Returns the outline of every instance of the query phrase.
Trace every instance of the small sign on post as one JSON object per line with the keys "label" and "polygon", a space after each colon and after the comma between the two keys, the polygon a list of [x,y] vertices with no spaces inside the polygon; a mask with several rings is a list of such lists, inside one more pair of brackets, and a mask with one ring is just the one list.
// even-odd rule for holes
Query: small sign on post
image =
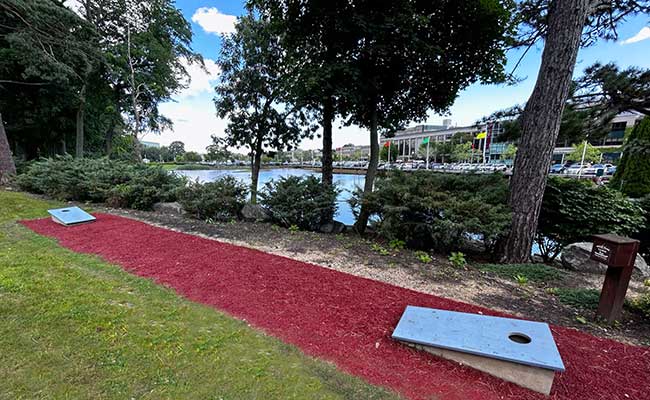
{"label": "small sign on post", "polygon": [[608,266],[601,294],[597,313],[604,318],[610,323],[620,318],[626,293],[633,270],[640,241],[612,234],[593,235],[593,244],[590,259],[606,264]]}

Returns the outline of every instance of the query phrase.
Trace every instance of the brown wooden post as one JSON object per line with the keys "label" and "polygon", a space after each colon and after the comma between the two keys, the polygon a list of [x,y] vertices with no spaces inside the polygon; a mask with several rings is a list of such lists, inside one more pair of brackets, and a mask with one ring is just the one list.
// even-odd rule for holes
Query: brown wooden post
{"label": "brown wooden post", "polygon": [[620,318],[625,298],[626,293],[633,270],[639,246],[639,241],[632,239],[611,234],[604,235],[594,235],[594,240],[591,255],[591,259],[605,264],[608,266],[603,287],[601,292],[597,314],[611,323]]}

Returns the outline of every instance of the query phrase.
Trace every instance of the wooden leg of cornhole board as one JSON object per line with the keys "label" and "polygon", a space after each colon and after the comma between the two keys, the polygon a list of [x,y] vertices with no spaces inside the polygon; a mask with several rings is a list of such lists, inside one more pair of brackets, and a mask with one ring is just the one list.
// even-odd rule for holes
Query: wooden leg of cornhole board
{"label": "wooden leg of cornhole board", "polygon": [[521,364],[450,350],[403,342],[406,344],[419,350],[423,350],[432,354],[478,370],[523,387],[546,395],[550,394],[555,375],[555,371],[547,369],[529,366]]}

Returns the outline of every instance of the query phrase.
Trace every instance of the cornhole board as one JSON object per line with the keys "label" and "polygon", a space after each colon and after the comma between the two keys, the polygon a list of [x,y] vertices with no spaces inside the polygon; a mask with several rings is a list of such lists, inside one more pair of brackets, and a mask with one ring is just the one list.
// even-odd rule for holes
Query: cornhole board
{"label": "cornhole board", "polygon": [[565,368],[549,327],[546,323],[465,313],[411,306],[407,306],[392,336],[395,339],[416,348],[479,370],[532,390],[549,395],[552,387],[555,372],[563,372]]}
{"label": "cornhole board", "polygon": [[65,207],[67,208],[51,209],[47,211],[51,216],[53,221],[66,226],[71,226],[94,221],[97,219],[78,207]]}

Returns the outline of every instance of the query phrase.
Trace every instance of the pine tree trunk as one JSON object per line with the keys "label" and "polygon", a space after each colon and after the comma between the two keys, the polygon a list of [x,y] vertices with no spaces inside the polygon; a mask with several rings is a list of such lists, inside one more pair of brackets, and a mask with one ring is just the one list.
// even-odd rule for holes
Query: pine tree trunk
{"label": "pine tree trunk", "polygon": [[9,144],[1,114],[0,115],[0,184],[6,184],[12,175],[16,175],[16,170],[11,150]]}
{"label": "pine tree trunk", "polygon": [[553,150],[558,136],[563,109],[567,100],[583,28],[590,9],[590,0],[552,0],[550,4],[548,14],[548,29],[539,73],[535,87],[522,115],[522,136],[519,143],[518,156],[515,161],[510,187],[509,204],[512,210],[511,228],[507,240],[502,247],[502,261],[513,263],[525,262],[529,260],[550,165]]}
{"label": "pine tree trunk", "polygon": [[80,99],[80,103],[76,115],[76,145],[75,158],[83,158],[84,154],[84,127],[85,105],[85,85],[81,88]]}
{"label": "pine tree trunk", "polygon": [[327,98],[324,102],[323,107],[323,121],[322,119],[323,132],[322,167],[322,181],[323,185],[332,185],[333,181],[333,165],[332,142],[332,123],[334,116],[332,100],[331,98]]}
{"label": "pine tree trunk", "polygon": [[258,183],[259,179],[259,174],[261,166],[262,148],[261,144],[261,140],[258,140],[256,145],[254,149],[254,154],[252,160],[251,188],[251,204],[257,204]]}
{"label": "pine tree trunk", "polygon": [[[364,199],[373,192],[374,182],[377,172],[379,153],[378,120],[377,110],[376,107],[372,110],[370,129],[370,158],[364,184],[363,198]],[[364,233],[367,227],[370,214],[364,200],[362,200],[362,204],[358,219],[355,224],[355,230],[359,233]]]}

